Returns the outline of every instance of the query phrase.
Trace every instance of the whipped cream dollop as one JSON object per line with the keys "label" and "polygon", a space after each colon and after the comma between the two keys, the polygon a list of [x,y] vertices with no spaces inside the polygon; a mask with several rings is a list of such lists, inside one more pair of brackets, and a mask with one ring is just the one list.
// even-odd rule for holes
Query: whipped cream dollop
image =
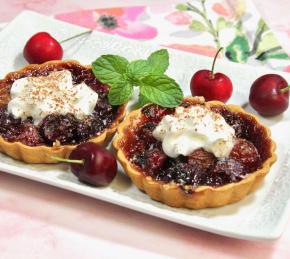
{"label": "whipped cream dollop", "polygon": [[25,119],[31,116],[34,120],[34,124],[36,125],[44,118],[48,115],[53,113],[56,114],[64,115],[68,113],[74,114],[77,119],[82,119],[93,112],[95,106],[98,100],[98,94],[95,92],[88,86],[84,83],[73,85],[71,72],[67,70],[63,70],[61,71],[56,71],[52,72],[47,76],[29,77],[18,79],[13,83],[10,91],[11,99],[8,105],[8,112],[13,114],[17,118]]}
{"label": "whipped cream dollop", "polygon": [[158,140],[162,141],[162,147],[167,156],[174,158],[180,155],[189,156],[195,149],[202,148],[209,152],[213,153],[218,158],[224,158],[228,156],[234,145],[235,141],[235,131],[225,120],[221,115],[216,113],[201,105],[195,105],[187,108],[181,107],[177,107],[174,115],[165,115],[153,132],[153,136]]}

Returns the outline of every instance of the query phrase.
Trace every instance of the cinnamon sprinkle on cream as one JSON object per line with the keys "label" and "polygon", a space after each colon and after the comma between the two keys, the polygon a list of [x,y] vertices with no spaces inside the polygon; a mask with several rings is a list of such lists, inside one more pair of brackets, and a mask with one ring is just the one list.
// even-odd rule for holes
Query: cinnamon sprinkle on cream
{"label": "cinnamon sprinkle on cream", "polygon": [[14,115],[17,118],[25,119],[30,116],[34,118],[34,124],[38,124],[43,118],[52,113],[64,115],[68,113],[74,114],[76,118],[83,119],[86,115],[90,115],[93,111],[98,99],[98,94],[84,83],[73,85],[71,72],[67,70],[63,70],[61,71],[57,71],[51,72],[48,76],[30,77],[22,78],[17,80],[12,84],[11,91],[11,99],[8,105],[8,111]]}
{"label": "cinnamon sprinkle on cream", "polygon": [[209,152],[213,153],[218,158],[223,158],[228,156],[235,143],[235,130],[229,125],[228,125],[222,116],[201,105],[194,105],[186,108],[182,107],[177,107],[174,115],[165,115],[153,132],[153,136],[158,140],[162,141],[162,147],[164,152],[169,156],[174,158],[180,155],[187,156],[197,149],[202,148]]}

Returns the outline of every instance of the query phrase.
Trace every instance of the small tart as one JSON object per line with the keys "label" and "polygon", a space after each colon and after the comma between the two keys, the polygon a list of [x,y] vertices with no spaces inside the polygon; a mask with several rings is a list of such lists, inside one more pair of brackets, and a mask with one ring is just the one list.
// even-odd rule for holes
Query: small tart
{"label": "small tart", "polygon": [[[39,65],[37,64],[28,65],[18,71],[7,74],[5,78],[0,81],[0,109],[5,110],[10,99],[10,90],[13,82],[18,79],[30,76],[45,76],[54,71],[69,70],[73,76],[73,81],[79,81],[78,83],[84,82],[94,90],[101,93],[103,100],[107,100],[107,93],[108,87],[100,82],[94,77],[90,66],[85,66],[74,60],[67,60],[65,61],[50,61]],[[58,162],[50,157],[55,156],[63,158],[67,158],[73,149],[79,144],[78,142],[61,144],[61,141],[56,140],[49,144],[45,143],[41,143],[36,145],[28,145],[19,141],[11,141],[0,135],[0,151],[10,156],[15,159],[30,163],[56,163]],[[93,136],[91,136],[87,139],[83,139],[80,142],[90,141],[101,145],[106,143],[106,142],[115,132],[119,123],[125,115],[125,104],[115,108],[114,118],[109,123]],[[86,125],[84,121],[84,126]]]}
{"label": "small tart", "polygon": [[[239,106],[233,105],[229,105],[216,101],[205,102],[203,98],[197,97],[188,97],[183,100],[183,104],[190,105],[202,105],[214,111],[219,111],[223,117],[236,116],[240,119],[245,120],[246,123],[251,123],[253,132],[259,132],[257,137],[261,138],[262,143],[256,150],[260,151],[261,158],[259,166],[252,171],[249,171],[239,179],[233,181],[215,185],[198,185],[182,184],[182,182],[177,182],[173,180],[165,181],[166,178],[156,177],[134,162],[132,156],[128,155],[128,148],[133,135],[142,125],[142,119],[144,107],[141,109],[133,111],[127,115],[123,122],[118,127],[118,133],[114,140],[113,144],[117,152],[117,158],[122,165],[126,173],[140,190],[144,191],[153,199],[161,202],[173,207],[181,207],[193,209],[198,209],[212,207],[217,207],[232,203],[240,200],[257,188],[265,176],[269,171],[271,166],[276,160],[275,149],[276,145],[270,136],[270,132],[268,128],[260,124],[257,118],[253,115],[246,112]],[[237,128],[234,129],[238,137],[246,133],[241,131]],[[206,152],[209,157],[213,155]],[[140,144],[136,141],[135,145]],[[256,136],[252,136],[253,140]]]}

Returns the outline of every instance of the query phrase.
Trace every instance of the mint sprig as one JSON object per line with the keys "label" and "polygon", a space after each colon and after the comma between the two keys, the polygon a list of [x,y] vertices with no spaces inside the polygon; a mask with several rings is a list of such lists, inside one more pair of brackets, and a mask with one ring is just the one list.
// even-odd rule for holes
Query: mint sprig
{"label": "mint sprig", "polygon": [[139,107],[151,102],[164,107],[174,107],[181,103],[183,96],[182,90],[175,81],[175,80],[164,74],[169,66],[169,57],[167,49],[162,49],[152,53],[146,60],[137,60],[130,62],[123,57],[116,55],[103,55],[96,59],[92,64],[92,69],[94,74],[101,82],[109,85],[110,87],[108,97],[110,104],[115,105],[120,105],[127,102],[133,93],[133,86],[139,86],[140,88],[139,100],[137,105]]}
{"label": "mint sprig", "polygon": [[140,94],[150,101],[157,104],[162,106],[171,108],[179,105],[183,97],[182,91],[175,81],[166,75],[150,75],[144,78],[143,78],[140,84]]}
{"label": "mint sprig", "polygon": [[147,59],[149,67],[151,68],[151,72],[154,74],[164,74],[166,71],[169,65],[169,55],[167,50],[166,49],[162,49],[152,53]]}
{"label": "mint sprig", "polygon": [[133,90],[133,86],[130,82],[123,80],[125,81],[120,81],[112,86],[109,91],[108,98],[109,101],[111,105],[120,105],[128,101],[128,100],[132,94]]}
{"label": "mint sprig", "polygon": [[151,102],[150,101],[150,100],[145,97],[145,96],[140,93],[139,94],[139,99],[137,103],[133,106],[134,109],[138,109]]}
{"label": "mint sprig", "polygon": [[92,70],[94,74],[101,82],[109,85],[112,86],[119,82],[123,80],[123,76],[126,72],[127,67],[129,63],[126,58],[116,55],[102,55],[101,57],[95,60],[92,64],[93,69]]}
{"label": "mint sprig", "polygon": [[134,60],[136,61],[132,61],[127,67],[126,73],[128,77],[134,84],[138,85],[140,80],[144,77],[145,77],[151,74],[151,69],[147,61],[148,60]]}

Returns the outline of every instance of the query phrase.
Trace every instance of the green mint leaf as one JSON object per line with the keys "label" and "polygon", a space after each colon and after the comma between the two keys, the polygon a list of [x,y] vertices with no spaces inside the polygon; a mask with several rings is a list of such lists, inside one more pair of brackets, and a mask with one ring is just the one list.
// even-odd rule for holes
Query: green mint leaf
{"label": "green mint leaf", "polygon": [[138,84],[142,79],[150,74],[162,75],[167,69],[169,65],[169,57],[168,52],[166,49],[162,49],[152,53],[148,58],[147,60],[137,60],[133,61],[128,65],[126,74],[133,84]]}
{"label": "green mint leaf", "polygon": [[159,105],[165,107],[174,107],[180,104],[183,97],[183,94],[181,89],[175,81],[171,78],[165,75],[150,75],[142,79],[140,83],[140,94],[145,97],[151,102]]}
{"label": "green mint leaf", "polygon": [[167,50],[166,49],[162,49],[151,53],[147,60],[152,74],[164,74],[167,69],[169,65],[169,55]]}
{"label": "green mint leaf", "polygon": [[134,84],[138,84],[138,83],[142,78],[147,76],[150,74],[151,70],[151,69],[147,61],[148,60],[135,60],[137,61],[133,61],[128,65],[126,73],[130,81]]}
{"label": "green mint leaf", "polygon": [[92,69],[95,76],[103,83],[110,85],[108,97],[109,103],[112,105],[120,105],[128,101],[132,94],[134,85],[140,87],[140,92],[138,106],[140,107],[151,102],[166,107],[174,107],[181,103],[183,96],[182,90],[180,88],[174,80],[164,74],[169,65],[169,57],[167,49],[162,49],[152,53],[147,60],[136,60],[130,63],[123,57],[116,55],[103,55],[95,60],[92,64]]}
{"label": "green mint leaf", "polygon": [[131,83],[127,81],[120,81],[116,83],[115,83],[110,87],[108,97],[109,103],[112,105],[119,105],[123,104],[128,101],[133,91],[133,87]]}
{"label": "green mint leaf", "polygon": [[129,63],[125,58],[117,55],[103,55],[98,58],[92,63],[92,70],[97,79],[98,79],[103,83],[105,83],[111,86],[112,86],[118,82],[123,80],[123,76],[126,72],[127,67]]}
{"label": "green mint leaf", "polygon": [[139,96],[138,102],[134,105],[134,109],[138,109],[149,103],[151,103],[150,100],[149,100],[144,96],[140,93]]}

